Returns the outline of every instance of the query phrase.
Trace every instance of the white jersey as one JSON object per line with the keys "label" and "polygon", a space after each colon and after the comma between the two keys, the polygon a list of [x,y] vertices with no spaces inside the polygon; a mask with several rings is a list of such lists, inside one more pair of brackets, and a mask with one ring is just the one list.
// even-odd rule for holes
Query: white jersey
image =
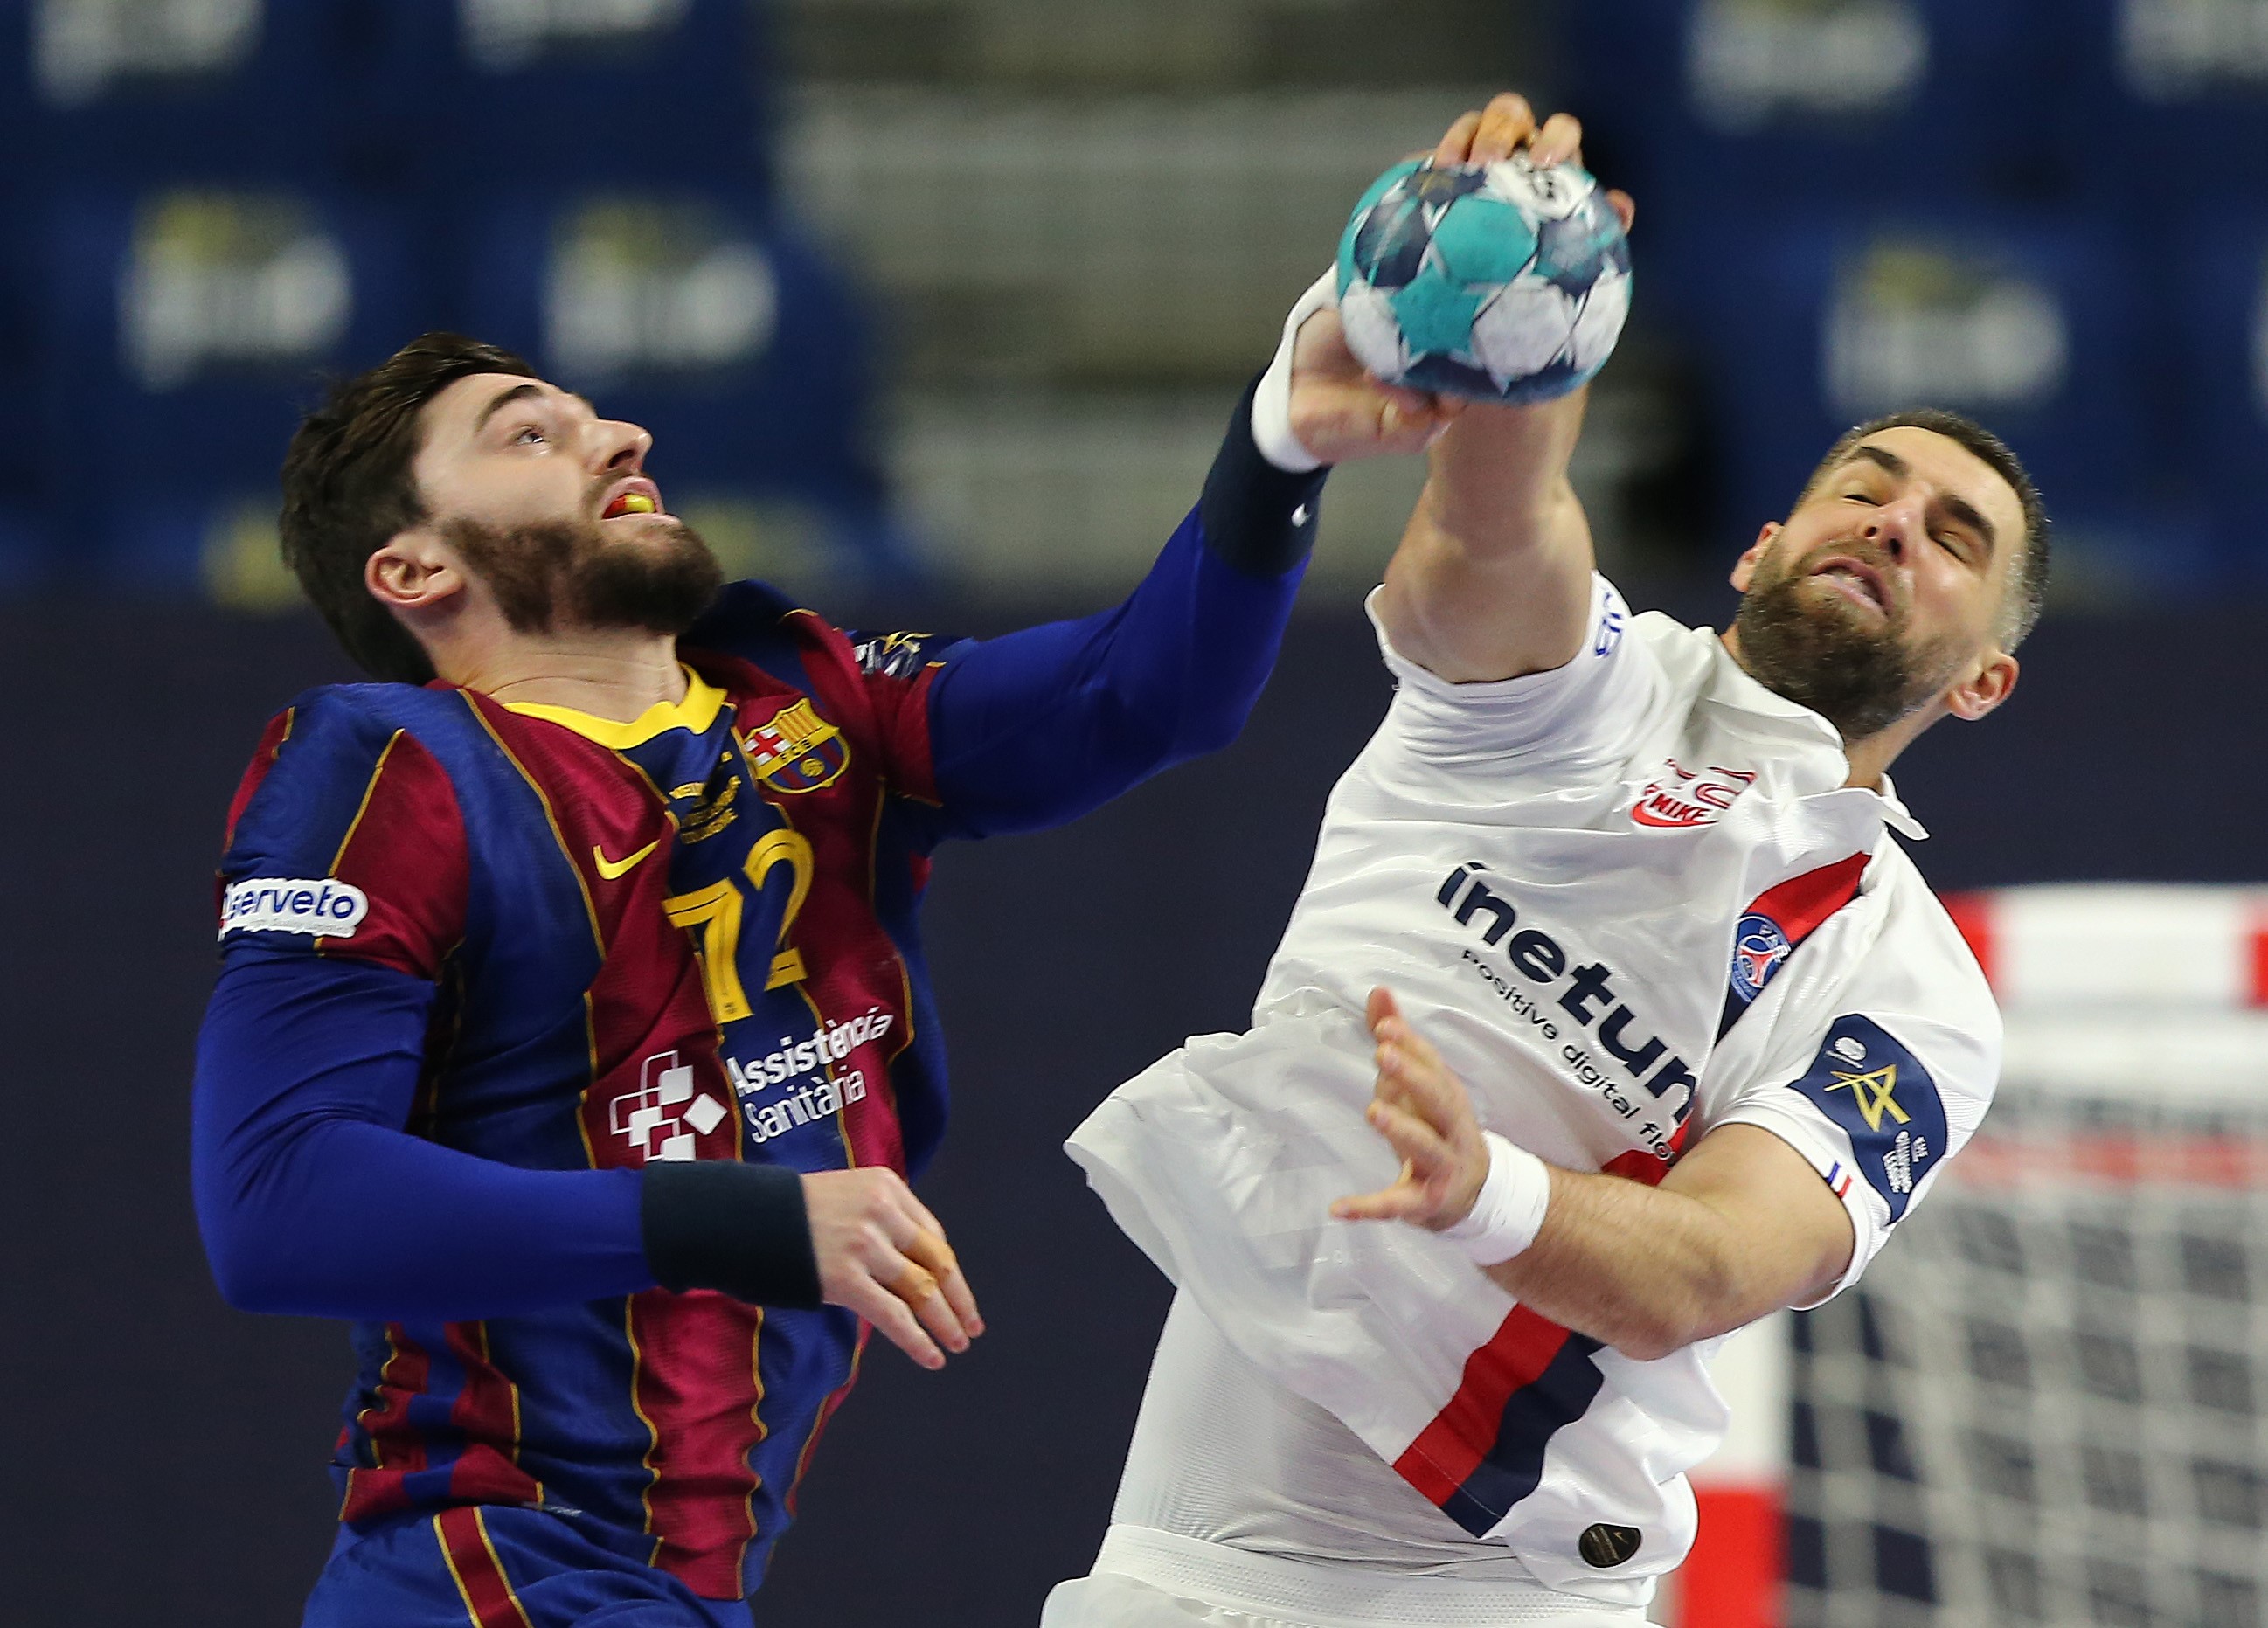
{"label": "white jersey", "polygon": [[[1122,1494],[1119,1521],[1237,1550],[1484,1581],[1518,1576],[1607,1605],[1634,1605],[1690,1546],[1695,1511],[1683,1476],[1721,1440],[1727,1415],[1705,1367],[1714,1342],[1639,1362],[1521,1308],[1448,1243],[1415,1227],[1331,1221],[1330,1199],[1390,1182],[1397,1160],[1362,1118],[1375,1078],[1364,1001],[1381,983],[1468,1085],[1482,1124],[1557,1165],[1657,1182],[1682,1148],[1723,1123],[1762,1126],[1800,1152],[1847,1207],[1857,1242],[1843,1285],[1855,1278],[1983,1116],[1999,1072],[1999,1020],[1979,968],[1889,830],[1924,836],[1891,792],[1854,788],[1834,728],[1749,678],[1714,635],[1653,613],[1631,618],[1609,583],[1594,578],[1591,638],[1566,667],[1498,683],[1448,684],[1380,644],[1399,687],[1383,724],[1330,797],[1312,871],[1267,976],[1248,1034],[1198,1037],[1113,1094],[1067,1145],[1118,1220],[1182,1289]],[[1176,1493],[1181,1465],[1220,1465],[1219,1440],[1232,1413],[1283,1420],[1232,1497]],[[1348,1450],[1350,1436],[1393,1474],[1277,1486]],[[1233,1396],[1210,1411],[1159,1394],[1174,1369],[1201,1367]],[[1236,1363],[1202,1351],[1217,1336]]]}

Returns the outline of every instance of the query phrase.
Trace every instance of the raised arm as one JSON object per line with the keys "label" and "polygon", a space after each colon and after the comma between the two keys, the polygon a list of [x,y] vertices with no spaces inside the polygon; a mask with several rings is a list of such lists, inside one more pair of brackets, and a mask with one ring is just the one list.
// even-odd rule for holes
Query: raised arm
{"label": "raised arm", "polygon": [[[1381,613],[1388,635],[1401,653],[1452,683],[1496,681],[1558,667],[1573,658],[1586,634],[1593,557],[1590,528],[1567,475],[1587,399],[1580,390],[1554,401],[1530,407],[1475,406],[1464,412],[1432,448],[1428,481],[1386,574]],[[1435,151],[1437,163],[1495,161],[1524,146],[1539,165],[1577,158],[1581,127],[1569,114],[1554,114],[1539,127],[1527,101],[1508,92],[1456,122]],[[1300,342],[1322,360],[1340,349],[1335,313],[1314,318]],[[1627,225],[1634,211],[1625,194],[1609,195]]]}
{"label": "raised arm", "polygon": [[932,764],[950,830],[980,836],[1055,825],[1090,810],[1174,762],[1225,745],[1237,734],[1270,673],[1314,534],[1322,484],[1334,463],[1420,449],[1461,412],[1462,403],[1382,385],[1361,372],[1339,339],[1326,278],[1294,307],[1276,359],[1241,401],[1197,504],[1131,595],[1110,609],[961,646],[948,655],[928,702]]}

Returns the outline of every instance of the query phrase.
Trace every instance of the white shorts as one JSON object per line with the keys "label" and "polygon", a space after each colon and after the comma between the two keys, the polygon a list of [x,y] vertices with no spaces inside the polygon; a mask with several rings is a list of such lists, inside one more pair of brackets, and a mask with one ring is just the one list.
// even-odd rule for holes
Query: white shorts
{"label": "white shorts", "polygon": [[1045,1601],[1040,1628],[1644,1628],[1644,1610],[1605,1605],[1537,1585],[1479,1584],[1436,1576],[1406,1576],[1260,1554],[1147,1529],[1113,1525],[1092,1574],[1059,1584]]}

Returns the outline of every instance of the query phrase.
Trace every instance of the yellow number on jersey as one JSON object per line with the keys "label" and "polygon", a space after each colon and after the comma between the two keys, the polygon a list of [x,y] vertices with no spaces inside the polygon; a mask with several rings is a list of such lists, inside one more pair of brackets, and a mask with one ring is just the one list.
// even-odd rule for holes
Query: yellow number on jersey
{"label": "yellow number on jersey", "polygon": [[[665,910],[674,924],[701,930],[696,950],[713,1018],[720,1026],[752,1015],[738,961],[745,904],[742,889],[734,879],[727,878],[706,888],[665,899]],[[792,886],[764,986],[769,991],[804,978],[806,972],[800,954],[786,942],[807,895],[815,867],[812,845],[800,833],[783,829],[767,832],[754,845],[743,869],[750,887],[760,894],[772,868],[784,862],[791,866]]]}

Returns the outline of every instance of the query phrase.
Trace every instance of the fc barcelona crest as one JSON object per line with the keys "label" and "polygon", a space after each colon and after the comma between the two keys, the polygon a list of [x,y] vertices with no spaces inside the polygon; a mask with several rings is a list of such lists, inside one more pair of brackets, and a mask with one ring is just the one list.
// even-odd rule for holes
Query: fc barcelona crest
{"label": "fc barcelona crest", "polygon": [[768,786],[779,792],[799,793],[823,788],[841,775],[849,762],[849,748],[837,727],[820,718],[808,699],[799,699],[776,714],[768,723],[752,728],[743,741],[754,773]]}

